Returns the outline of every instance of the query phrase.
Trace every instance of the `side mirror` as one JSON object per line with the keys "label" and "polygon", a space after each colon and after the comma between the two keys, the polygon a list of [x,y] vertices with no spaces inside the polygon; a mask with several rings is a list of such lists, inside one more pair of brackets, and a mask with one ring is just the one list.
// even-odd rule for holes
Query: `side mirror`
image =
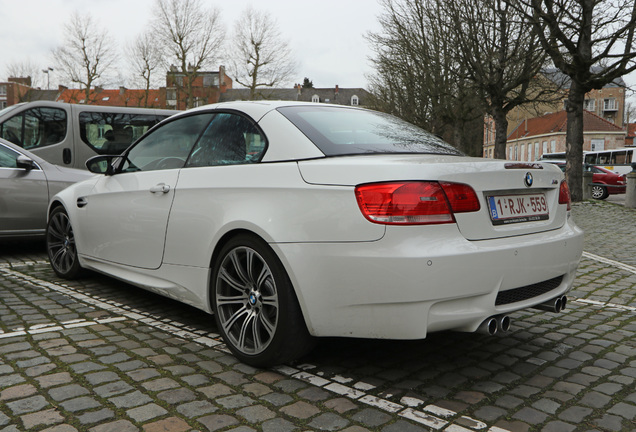
{"label": "side mirror", "polygon": [[101,155],[90,158],[86,162],[86,166],[89,171],[93,173],[100,174],[111,175],[114,173],[113,160],[120,156],[108,155]]}
{"label": "side mirror", "polygon": [[19,168],[24,169],[28,171],[34,169],[36,166],[35,162],[31,159],[26,156],[22,155],[19,155],[16,160],[16,167]]}

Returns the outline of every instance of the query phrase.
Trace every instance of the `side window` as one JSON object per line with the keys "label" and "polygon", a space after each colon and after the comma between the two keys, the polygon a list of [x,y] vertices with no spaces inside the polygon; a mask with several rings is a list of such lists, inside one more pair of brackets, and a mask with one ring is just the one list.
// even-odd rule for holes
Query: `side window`
{"label": "side window", "polygon": [[228,113],[220,113],[215,116],[196,145],[187,163],[186,167],[194,167],[254,163],[260,161],[266,147],[266,141],[264,137],[250,120],[240,115]]}
{"label": "side window", "polygon": [[125,150],[137,139],[142,136],[145,132],[164,118],[166,118],[150,114],[126,114],[110,112],[90,112],[86,111],[79,114],[80,133],[82,141],[87,144],[100,154],[120,154]]}
{"label": "side window", "polygon": [[4,146],[0,145],[0,168],[16,168],[17,166],[16,161],[19,154],[16,152]]}
{"label": "side window", "polygon": [[184,166],[185,162],[195,143],[214,115],[205,113],[179,118],[170,122],[155,130],[140,141],[128,152],[127,157],[120,170],[126,172],[159,170],[180,168]]}
{"label": "side window", "polygon": [[30,109],[15,116],[7,120],[2,126],[1,133],[2,137],[26,149],[32,149],[46,146],[56,144],[64,140],[67,132],[67,118],[65,109],[42,107]]}
{"label": "side window", "polygon": [[23,121],[24,117],[23,112],[17,115],[10,118],[4,122],[1,126],[0,136],[5,139],[17,145],[22,146],[23,144]]}

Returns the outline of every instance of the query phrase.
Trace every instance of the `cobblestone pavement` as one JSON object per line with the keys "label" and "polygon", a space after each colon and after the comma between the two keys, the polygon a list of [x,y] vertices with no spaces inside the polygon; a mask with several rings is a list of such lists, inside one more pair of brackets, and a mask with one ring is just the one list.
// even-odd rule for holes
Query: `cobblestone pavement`
{"label": "cobblestone pavement", "polygon": [[636,211],[608,202],[585,202],[574,205],[573,217],[586,231],[585,252],[567,310],[559,314],[531,310],[514,313],[511,332],[494,336],[447,332],[432,335],[424,341],[408,342],[323,339],[314,351],[300,362],[268,370],[258,370],[237,362],[222,345],[211,318],[202,312],[97,274],[73,283],[57,279],[47,263],[42,244],[0,244],[0,431],[98,432],[155,431],[290,431],[403,432],[436,430],[452,432],[481,431],[636,431]]}

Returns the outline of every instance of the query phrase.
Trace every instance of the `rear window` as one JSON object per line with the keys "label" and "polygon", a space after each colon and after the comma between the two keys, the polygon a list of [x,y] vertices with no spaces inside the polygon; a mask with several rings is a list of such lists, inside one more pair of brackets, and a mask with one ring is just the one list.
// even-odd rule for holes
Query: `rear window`
{"label": "rear window", "polygon": [[438,137],[422,129],[391,115],[373,111],[342,107],[318,106],[294,106],[278,108],[279,112],[292,122],[298,128],[327,156],[350,155],[377,153],[416,153],[454,155],[463,155],[459,151]]}

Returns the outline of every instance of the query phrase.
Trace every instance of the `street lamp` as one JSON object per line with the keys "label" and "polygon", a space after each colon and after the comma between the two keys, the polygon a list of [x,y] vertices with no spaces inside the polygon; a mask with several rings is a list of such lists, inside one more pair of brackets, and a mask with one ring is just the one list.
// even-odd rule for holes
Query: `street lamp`
{"label": "street lamp", "polygon": [[53,68],[49,67],[47,69],[43,69],[42,72],[46,74],[47,74],[47,90],[49,90],[50,84],[50,77],[49,73],[54,70]]}

